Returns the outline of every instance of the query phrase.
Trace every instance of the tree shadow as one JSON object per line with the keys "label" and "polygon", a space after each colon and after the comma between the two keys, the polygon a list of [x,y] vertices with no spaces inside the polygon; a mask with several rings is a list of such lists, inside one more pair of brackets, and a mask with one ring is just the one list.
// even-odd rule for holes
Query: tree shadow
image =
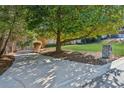
{"label": "tree shadow", "polygon": [[88,87],[89,88],[120,88],[124,87],[124,78],[122,81],[122,79],[124,75],[124,70],[120,70],[115,68],[110,70],[109,71],[101,76],[95,78],[90,81],[92,82],[89,82],[83,85],[82,87],[84,88]]}

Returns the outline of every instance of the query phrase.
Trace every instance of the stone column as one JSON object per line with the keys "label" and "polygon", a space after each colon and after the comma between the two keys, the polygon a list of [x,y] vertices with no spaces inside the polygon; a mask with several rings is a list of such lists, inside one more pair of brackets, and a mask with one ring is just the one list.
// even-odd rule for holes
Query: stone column
{"label": "stone column", "polygon": [[39,53],[42,45],[42,42],[40,41],[37,41],[33,42],[34,47],[33,52]]}
{"label": "stone column", "polygon": [[112,46],[110,45],[103,45],[102,52],[102,58],[110,58],[110,57],[112,53]]}

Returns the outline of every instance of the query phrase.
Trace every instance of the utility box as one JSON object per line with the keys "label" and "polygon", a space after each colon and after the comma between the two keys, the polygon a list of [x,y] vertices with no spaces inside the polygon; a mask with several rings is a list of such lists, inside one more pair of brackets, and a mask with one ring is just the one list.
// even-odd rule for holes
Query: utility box
{"label": "utility box", "polygon": [[110,58],[110,57],[112,54],[112,46],[110,45],[103,45],[102,50],[102,58]]}

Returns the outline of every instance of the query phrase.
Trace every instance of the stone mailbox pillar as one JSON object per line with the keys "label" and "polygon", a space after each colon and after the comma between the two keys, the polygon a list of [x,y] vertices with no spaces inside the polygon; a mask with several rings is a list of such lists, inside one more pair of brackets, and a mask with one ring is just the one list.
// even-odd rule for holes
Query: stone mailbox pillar
{"label": "stone mailbox pillar", "polygon": [[112,46],[110,45],[103,45],[102,52],[102,58],[110,58],[110,57],[112,53]]}
{"label": "stone mailbox pillar", "polygon": [[39,53],[42,45],[42,42],[40,41],[37,41],[33,42],[34,47],[33,52]]}

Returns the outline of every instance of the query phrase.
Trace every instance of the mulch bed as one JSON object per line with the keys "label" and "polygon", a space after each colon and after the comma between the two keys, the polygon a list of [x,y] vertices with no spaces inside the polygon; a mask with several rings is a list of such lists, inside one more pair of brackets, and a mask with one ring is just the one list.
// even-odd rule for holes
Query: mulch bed
{"label": "mulch bed", "polygon": [[12,64],[15,59],[16,58],[12,55],[4,55],[0,57],[0,75],[2,75]]}
{"label": "mulch bed", "polygon": [[103,59],[99,57],[101,56],[100,53],[84,53],[74,52],[64,51],[60,53],[57,53],[53,51],[50,52],[42,53],[42,54],[46,56],[50,56],[56,58],[61,58],[61,59],[73,61],[82,63],[86,63],[96,65],[103,65],[109,62],[113,62],[112,61],[117,59],[119,57],[112,57],[109,59]]}

